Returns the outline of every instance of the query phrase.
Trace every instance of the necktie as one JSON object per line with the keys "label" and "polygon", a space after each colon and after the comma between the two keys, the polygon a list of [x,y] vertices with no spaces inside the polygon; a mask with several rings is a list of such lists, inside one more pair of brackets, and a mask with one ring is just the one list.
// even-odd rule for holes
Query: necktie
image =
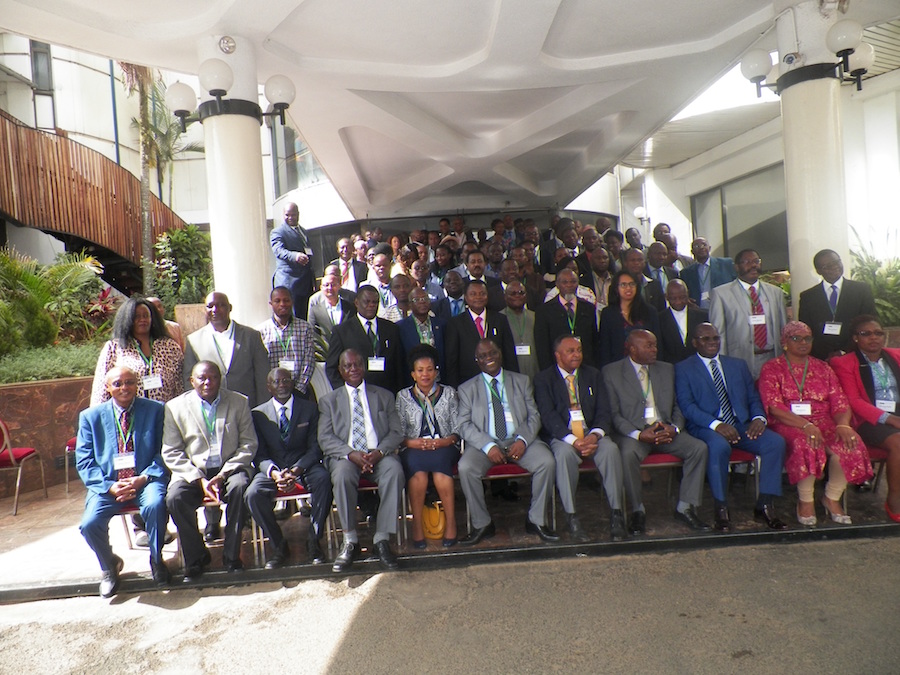
{"label": "necktie", "polygon": [[[645,409],[645,423],[649,425],[654,423],[658,420],[654,397],[652,389],[652,385],[649,378],[649,372],[647,366],[641,366],[639,373],[639,379],[641,384],[645,399],[644,405]],[[648,409],[651,412],[648,414]]]}
{"label": "necktie", "polygon": [[482,339],[485,337],[485,331],[482,317],[475,317],[475,324],[478,331],[479,335]]}
{"label": "necktie", "polygon": [[[570,410],[580,410],[575,379],[575,375],[567,375],[566,378],[567,389],[569,397]],[[585,437],[583,420],[570,420],[570,428],[573,435],[580,439]]]}
{"label": "necktie", "polygon": [[346,284],[349,278],[349,263],[343,260],[341,264],[342,265],[341,269],[342,277],[342,284]]}
{"label": "necktie", "polygon": [[499,383],[496,377],[491,380],[492,393],[491,400],[494,419],[494,423],[497,439],[500,440],[506,439],[507,435],[507,430],[504,409],[499,389]]}
{"label": "necktie", "polygon": [[[129,427],[131,415],[128,410],[123,410],[120,416],[120,423],[121,433],[118,440],[118,453],[134,453],[133,435],[132,431]],[[118,480],[121,480],[135,476],[134,468],[118,469],[117,476]]]}
{"label": "necktie", "polygon": [[365,428],[365,417],[358,388],[354,390],[352,420],[352,445],[353,449],[364,453],[368,451]]}
{"label": "necktie", "polygon": [[656,278],[661,287],[665,292],[666,286],[664,280],[663,272],[661,268],[657,268],[656,273]]}
{"label": "necktie", "polygon": [[373,350],[373,354],[377,354],[378,341],[376,333],[372,330],[372,322],[367,320],[367,335],[372,345]]}
{"label": "necktie", "polygon": [[736,425],[736,417],[729,399],[724,381],[716,359],[710,360],[710,366],[714,384],[720,404],[721,416],[723,422],[732,426]]}
{"label": "necktie", "polygon": [[[761,350],[765,350],[767,343],[767,326],[764,324],[753,325],[754,333],[754,344],[757,349]],[[752,314],[757,315],[763,315],[764,311],[755,288],[751,285],[749,292],[751,302]]]}
{"label": "necktie", "polygon": [[280,431],[282,440],[287,440],[289,433],[289,421],[286,415],[286,409],[283,405],[280,409],[279,423]]}
{"label": "necktie", "polygon": [[836,285],[832,284],[831,287],[831,293],[829,299],[829,303],[831,310],[832,314],[834,314],[836,310],[838,298],[838,291]]}
{"label": "necktie", "polygon": [[460,314],[462,307],[462,299],[451,299],[451,313],[453,317],[454,317]]}
{"label": "necktie", "polygon": [[573,333],[574,333],[575,312],[574,310],[572,301],[568,301],[564,304],[566,305],[568,320]]}
{"label": "necktie", "polygon": [[299,235],[301,242],[301,247],[300,245],[301,252],[305,252],[305,250],[308,246],[308,241],[305,233],[302,228],[298,225],[294,230]]}

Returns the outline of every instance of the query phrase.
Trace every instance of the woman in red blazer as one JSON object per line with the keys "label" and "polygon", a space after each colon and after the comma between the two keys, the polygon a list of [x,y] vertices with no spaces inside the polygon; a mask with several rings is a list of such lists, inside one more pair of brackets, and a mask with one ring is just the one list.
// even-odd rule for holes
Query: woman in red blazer
{"label": "woman in red blazer", "polygon": [[885,348],[885,332],[877,319],[870,315],[859,315],[851,323],[849,333],[856,349],[844,355],[832,358],[830,362],[849,400],[858,428],[858,434],[867,445],[880,447],[888,452],[887,467],[888,494],[885,509],[890,519],[900,523],[900,349]]}

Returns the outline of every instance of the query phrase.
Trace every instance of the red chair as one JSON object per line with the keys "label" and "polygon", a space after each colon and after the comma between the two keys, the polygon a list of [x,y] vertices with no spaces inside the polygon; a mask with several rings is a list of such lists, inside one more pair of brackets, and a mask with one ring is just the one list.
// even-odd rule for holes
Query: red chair
{"label": "red chair", "polygon": [[[262,564],[265,559],[265,535],[262,529],[256,521],[251,518],[251,533],[254,552],[254,557],[256,565]],[[312,499],[310,493],[299,483],[295,483],[294,487],[288,493],[278,492],[275,498],[276,504],[292,501],[296,502],[299,508],[299,502]],[[331,534],[330,529],[326,523],[326,530],[328,534],[328,545],[330,550],[331,544]]]}
{"label": "red chair", "polygon": [[[759,456],[753,454],[745,451],[738,448],[734,448],[731,453],[729,461],[729,467],[730,469],[736,465],[745,464],[748,466],[748,473],[752,472],[755,478],[755,492],[757,499],[759,496],[759,480],[760,460]],[[730,471],[730,476],[733,475]]]}
{"label": "red chair", "polygon": [[[482,480],[485,481],[530,477],[531,473],[515,463],[493,465],[489,468]],[[551,504],[551,528],[555,530],[556,526],[556,509],[555,486],[553,486],[553,495],[550,500]],[[472,529],[468,502],[466,506],[467,512],[467,524],[470,531]],[[457,475],[458,468],[454,467],[454,475]]]}
{"label": "red chair", "polygon": [[[399,517],[401,522],[396,535],[396,543],[398,547],[402,546],[403,538],[408,537],[407,526],[407,499],[405,485],[401,490],[400,501],[400,512]],[[338,524],[340,519],[336,513],[337,507],[333,501],[331,511],[329,518],[330,520],[330,528],[326,522],[326,529],[328,532],[328,544],[329,551],[336,550],[338,539],[337,535],[339,528]],[[358,485],[358,492],[377,492],[378,486],[376,483],[364,477],[360,477]],[[336,549],[331,549],[333,545]]]}
{"label": "red chair", "polygon": [[5,422],[0,420],[0,459],[0,471],[16,471],[17,475],[13,511],[13,515],[17,515],[17,510],[23,467],[25,462],[34,458],[38,458],[38,465],[40,466],[42,483],[45,499],[48,498],[42,460],[40,454],[35,448],[23,447],[13,447],[9,430]]}

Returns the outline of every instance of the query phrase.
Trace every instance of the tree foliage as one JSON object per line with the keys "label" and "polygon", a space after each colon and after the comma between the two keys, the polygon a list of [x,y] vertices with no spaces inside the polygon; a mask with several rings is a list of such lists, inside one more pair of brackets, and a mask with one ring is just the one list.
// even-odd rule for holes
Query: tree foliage
{"label": "tree foliage", "polygon": [[157,292],[166,307],[173,307],[177,304],[201,303],[212,289],[213,283],[210,235],[191,224],[180,230],[171,230],[159,237],[155,246],[157,258]]}

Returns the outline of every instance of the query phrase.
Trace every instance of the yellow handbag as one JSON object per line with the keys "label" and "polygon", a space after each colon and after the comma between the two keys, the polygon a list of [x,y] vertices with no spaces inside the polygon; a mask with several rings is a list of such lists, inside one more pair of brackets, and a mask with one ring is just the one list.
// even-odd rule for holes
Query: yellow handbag
{"label": "yellow handbag", "polygon": [[436,501],[424,505],[422,516],[424,535],[426,539],[437,540],[443,539],[446,523],[446,517],[442,505],[440,501]]}

